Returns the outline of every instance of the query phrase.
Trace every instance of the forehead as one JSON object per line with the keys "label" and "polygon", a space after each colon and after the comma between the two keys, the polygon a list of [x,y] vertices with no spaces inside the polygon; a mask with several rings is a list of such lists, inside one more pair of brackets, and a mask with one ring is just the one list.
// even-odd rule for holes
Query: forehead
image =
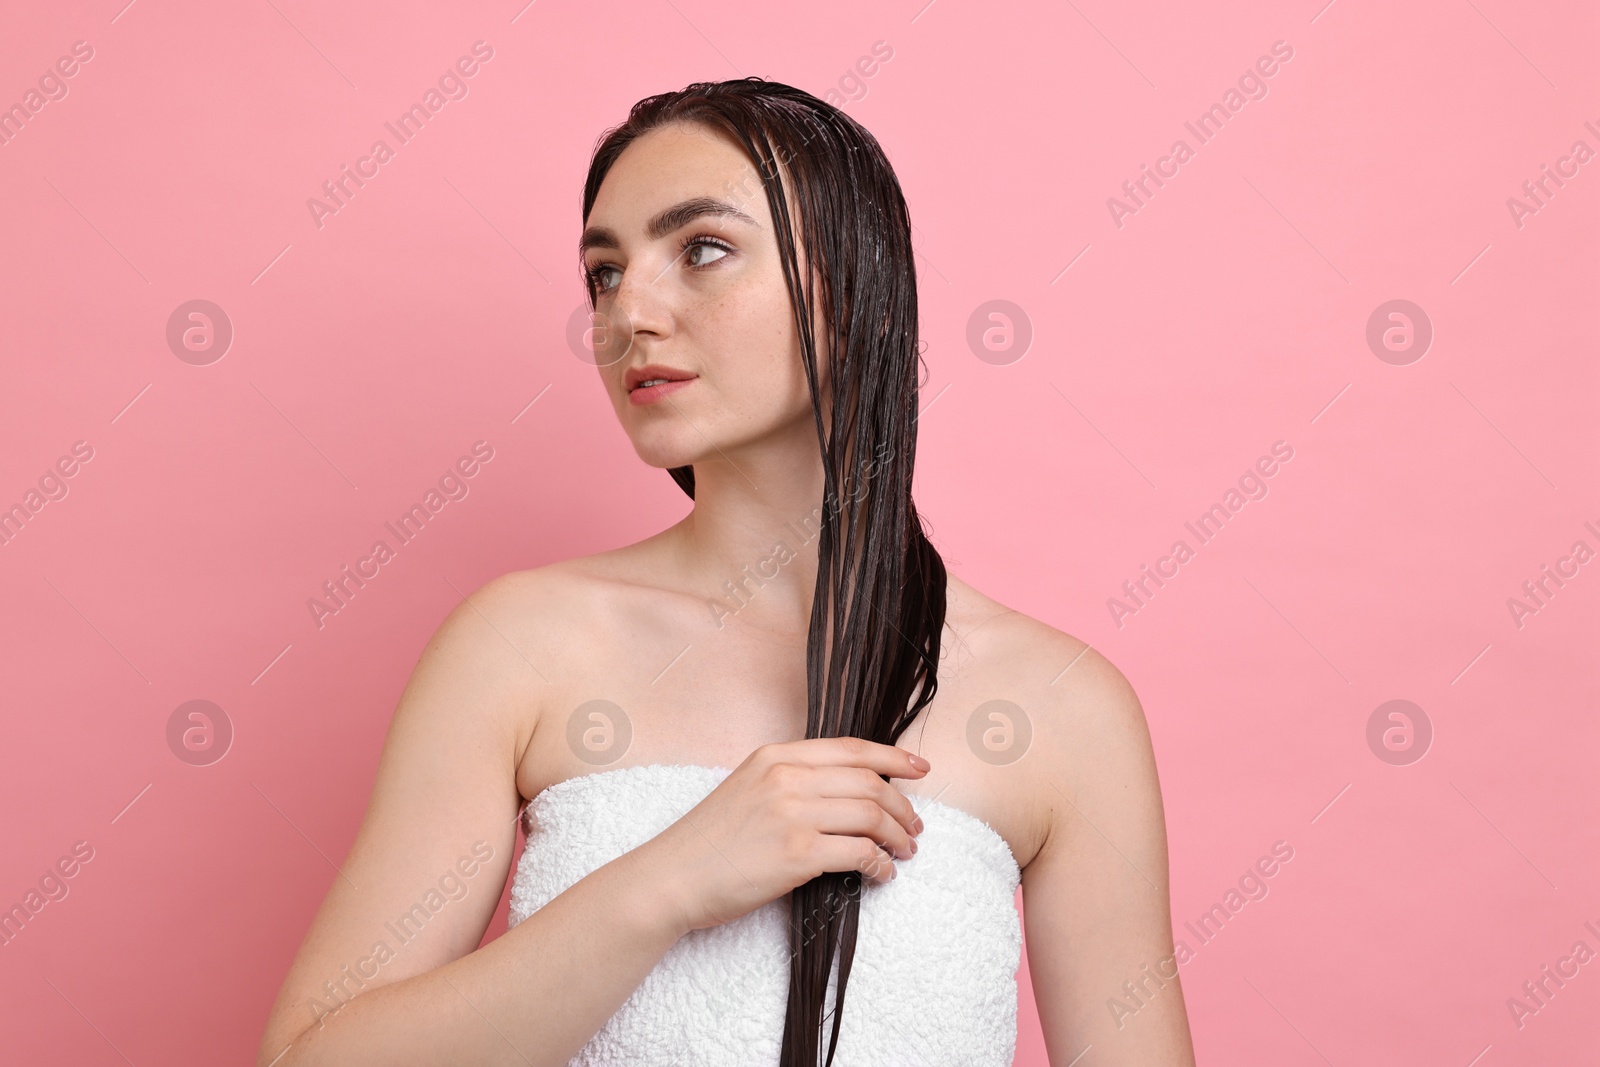
{"label": "forehead", "polygon": [[647,221],[669,207],[695,198],[711,198],[729,203],[754,218],[764,229],[770,227],[771,217],[758,173],[741,146],[724,133],[698,124],[680,123],[654,129],[632,142],[615,161],[600,186],[588,220],[588,225],[603,227],[630,241],[643,236]]}

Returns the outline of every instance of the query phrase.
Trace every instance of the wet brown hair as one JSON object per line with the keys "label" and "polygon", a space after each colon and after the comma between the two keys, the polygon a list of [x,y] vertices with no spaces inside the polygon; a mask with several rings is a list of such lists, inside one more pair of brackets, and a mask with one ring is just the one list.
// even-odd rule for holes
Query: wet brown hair
{"label": "wet brown hair", "polygon": [[[807,91],[754,77],[693,85],[638,101],[623,124],[605,132],[596,146],[584,186],[582,212],[585,226],[605,176],[625,148],[644,133],[671,123],[696,123],[731,136],[744,149],[762,179],[798,330],[825,474],[817,582],[807,642],[807,737],[854,736],[892,745],[934,696],[946,598],[946,568],[923,529],[911,495],[916,436],[919,362],[916,280],[908,210],[896,176],[876,139],[855,120]],[[836,952],[839,972],[826,1064],[833,1062],[856,942],[862,874],[827,871],[791,892],[791,970],[780,1067],[816,1067],[827,1013],[824,1001]],[[819,302],[826,314],[832,412],[825,428],[812,315]],[[821,293],[800,273],[791,218],[798,218],[806,262],[816,274]],[[693,468],[671,468],[676,483],[693,499]],[[779,167],[794,187],[795,215],[791,216]],[[591,308],[597,303],[594,282],[586,276]]]}

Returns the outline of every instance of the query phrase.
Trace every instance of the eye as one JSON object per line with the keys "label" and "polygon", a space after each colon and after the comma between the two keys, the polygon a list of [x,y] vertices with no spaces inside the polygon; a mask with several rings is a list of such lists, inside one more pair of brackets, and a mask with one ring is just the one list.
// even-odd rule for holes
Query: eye
{"label": "eye", "polygon": [[[696,235],[685,240],[682,245],[682,251],[688,254],[690,265],[697,268],[708,266],[732,253],[732,249],[721,241],[704,235]],[[696,260],[693,253],[697,250],[709,249],[718,251],[722,254],[709,260],[702,259]]]}
{"label": "eye", "polygon": [[605,274],[615,271],[620,274],[620,269],[609,265],[604,264],[591,268],[587,268],[585,272],[591,285],[599,292],[605,292],[613,287],[603,283],[602,279]]}
{"label": "eye", "polygon": [[[719,239],[703,233],[686,236],[679,244],[680,255],[692,270],[703,270],[736,253],[732,247]],[[620,284],[620,278],[609,286],[604,280],[605,275],[612,272],[621,274],[622,269],[609,264],[600,264],[585,269],[585,275],[597,294],[604,294]],[[710,249],[719,252],[718,256],[706,258],[703,251]]]}

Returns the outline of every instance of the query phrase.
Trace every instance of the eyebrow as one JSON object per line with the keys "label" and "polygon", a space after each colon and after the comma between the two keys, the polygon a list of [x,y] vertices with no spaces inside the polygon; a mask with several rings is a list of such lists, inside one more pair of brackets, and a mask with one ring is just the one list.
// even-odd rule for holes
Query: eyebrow
{"label": "eyebrow", "polygon": [[[756,228],[760,226],[756,219],[728,202],[710,197],[695,197],[668,208],[649,219],[644,230],[649,240],[658,240],[694,220],[706,216],[714,216],[740,222]],[[620,242],[613,231],[604,227],[592,226],[584,230],[579,242],[579,253],[581,257],[591,248],[620,248]]]}

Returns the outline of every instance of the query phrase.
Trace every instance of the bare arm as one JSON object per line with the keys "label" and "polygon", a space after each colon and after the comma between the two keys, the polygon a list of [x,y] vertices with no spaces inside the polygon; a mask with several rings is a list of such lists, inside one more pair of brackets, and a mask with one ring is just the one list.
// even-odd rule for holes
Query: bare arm
{"label": "bare arm", "polygon": [[[616,1011],[679,936],[665,915],[648,905],[639,890],[649,882],[634,870],[635,850],[593,872],[497,940],[433,970],[364,993],[296,1038],[275,1067],[357,1063],[386,1064],[565,1065]],[[258,1064],[272,1063],[265,1047]]]}
{"label": "bare arm", "polygon": [[420,659],[390,724],[365,820],[296,957],[268,1019],[257,1059],[258,1067],[309,1067],[326,1064],[566,1064],[621,1005],[686,928],[680,912],[661,899],[647,870],[657,859],[648,847],[632,851],[590,874],[496,941],[476,949],[499,901],[510,865],[520,801],[515,785],[515,758],[527,721],[528,663],[509,642],[517,639],[515,601],[527,591],[501,578],[479,590],[444,621]]}
{"label": "bare arm", "polygon": [[1045,844],[1023,874],[1024,922],[1032,982],[1051,1063],[1068,1064],[1090,1047],[1084,1062],[1109,1067],[1155,1064],[1192,1067],[1195,1062],[1172,936],[1164,817],[1155,761],[1142,708],[1126,678],[1100,654],[1090,650],[1067,676],[1076,680],[1039,724],[1034,740],[1041,768],[1036,796],[1053,814]]}
{"label": "bare arm", "polygon": [[882,777],[921,778],[929,766],[907,750],[854,738],[813,739],[762,745],[692,810],[660,834],[593,872],[491,944],[476,948],[498,902],[509,868],[520,801],[515,785],[515,757],[529,728],[527,661],[512,642],[534,643],[518,629],[536,579],[516,575],[486,585],[442,623],[407,685],[385,743],[366,819],[279,993],[258,1051],[258,1067],[313,1067],[349,1064],[565,1065],[618,1009],[672,945],[687,932],[731,921],[825,871],[857,870],[879,882],[894,877],[893,859],[908,859],[921,823],[908,799]]}

